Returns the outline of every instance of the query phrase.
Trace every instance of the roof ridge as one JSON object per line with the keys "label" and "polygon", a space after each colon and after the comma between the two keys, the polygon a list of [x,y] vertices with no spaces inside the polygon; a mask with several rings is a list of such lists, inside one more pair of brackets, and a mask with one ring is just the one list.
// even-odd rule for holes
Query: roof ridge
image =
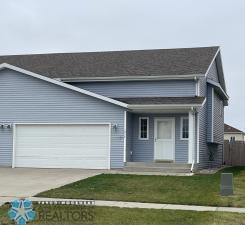
{"label": "roof ridge", "polygon": [[132,52],[150,51],[173,50],[177,50],[198,49],[211,48],[215,48],[219,49],[221,47],[219,46],[201,46],[199,47],[191,47],[167,48],[161,48],[137,49],[130,49],[112,50],[104,51],[102,50],[96,51],[72,52],[58,52],[40,53],[21,54],[0,55],[0,57],[4,57],[19,56],[34,56],[49,55],[53,55],[72,54],[81,54],[100,53],[118,53],[123,52],[121,53]]}

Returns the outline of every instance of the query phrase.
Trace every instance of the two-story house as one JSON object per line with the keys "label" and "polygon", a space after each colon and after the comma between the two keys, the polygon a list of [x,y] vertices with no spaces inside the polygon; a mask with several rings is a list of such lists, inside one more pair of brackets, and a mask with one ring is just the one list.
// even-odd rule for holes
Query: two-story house
{"label": "two-story house", "polygon": [[43,54],[0,56],[0,166],[50,168],[71,168],[104,169],[123,168],[130,165],[140,163],[150,164],[156,166],[166,163],[188,165],[197,168],[206,168],[210,166],[221,166],[223,161],[224,113],[224,108],[228,103],[228,97],[226,89],[219,47],[147,50],[100,52]]}

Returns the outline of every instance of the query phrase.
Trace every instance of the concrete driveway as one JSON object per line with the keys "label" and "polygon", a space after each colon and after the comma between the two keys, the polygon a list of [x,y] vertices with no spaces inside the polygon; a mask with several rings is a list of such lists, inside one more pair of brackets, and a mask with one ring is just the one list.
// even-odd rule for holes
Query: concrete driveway
{"label": "concrete driveway", "polygon": [[30,197],[44,191],[62,186],[73,182],[93,176],[100,174],[104,171],[102,170],[94,170],[72,169],[43,169],[21,168],[14,168],[16,169],[8,168],[0,168],[0,199],[6,198],[23,197]]}

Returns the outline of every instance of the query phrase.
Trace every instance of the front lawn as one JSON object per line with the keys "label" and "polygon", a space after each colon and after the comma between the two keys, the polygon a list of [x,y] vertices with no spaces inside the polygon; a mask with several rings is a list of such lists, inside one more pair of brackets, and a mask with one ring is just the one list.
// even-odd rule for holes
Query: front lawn
{"label": "front lawn", "polygon": [[38,194],[37,196],[42,197],[65,198],[81,199],[112,200],[128,201],[147,202],[164,203],[202,205],[223,206],[245,207],[245,167],[225,168],[222,172],[232,172],[234,175],[234,182],[235,192],[234,196],[228,197],[222,197],[219,195],[220,181],[220,172],[213,175],[196,175],[188,177],[162,176],[150,176],[130,175],[108,174],[104,174],[96,176],[70,184],[62,187]]}
{"label": "front lawn", "polygon": [[[27,223],[31,225],[77,225],[83,224],[86,225],[154,225],[231,225],[245,225],[245,214],[230,213],[210,212],[179,211],[169,210],[143,209],[133,209],[109,207],[94,207],[89,213],[93,215],[87,220],[87,216],[86,209],[83,208],[82,210],[80,206],[47,206],[43,205],[41,206],[35,205],[34,209],[37,213],[37,217],[35,221]],[[10,205],[0,207],[0,224],[9,225],[13,225],[14,223],[9,221],[6,215]],[[43,209],[47,213],[48,217],[44,216],[42,213]],[[67,212],[74,215],[74,217],[71,216],[67,217]],[[79,212],[83,212],[82,217],[78,217]],[[62,217],[62,220],[58,220]]]}

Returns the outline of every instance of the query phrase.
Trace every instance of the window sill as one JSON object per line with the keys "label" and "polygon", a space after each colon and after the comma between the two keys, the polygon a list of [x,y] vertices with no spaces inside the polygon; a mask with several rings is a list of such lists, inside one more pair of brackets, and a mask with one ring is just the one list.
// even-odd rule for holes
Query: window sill
{"label": "window sill", "polygon": [[188,138],[180,138],[180,140],[184,141],[188,141],[190,139]]}

